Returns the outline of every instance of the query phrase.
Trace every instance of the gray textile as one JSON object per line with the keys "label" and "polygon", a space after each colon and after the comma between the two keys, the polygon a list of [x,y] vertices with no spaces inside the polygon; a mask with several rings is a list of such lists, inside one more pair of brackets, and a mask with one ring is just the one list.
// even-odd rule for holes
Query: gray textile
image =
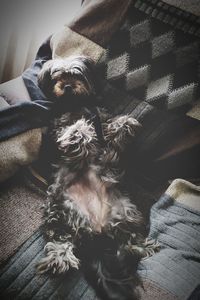
{"label": "gray textile", "polygon": [[35,191],[29,186],[23,182],[23,177],[21,173],[18,173],[17,175],[4,185],[2,184],[0,187],[0,218],[1,222],[0,229],[0,264],[6,260],[31,236],[37,231],[40,226],[42,222],[42,212],[41,208],[46,198],[44,195]]}
{"label": "gray textile", "polygon": [[183,10],[187,11],[196,15],[200,16],[200,1],[198,0],[164,0],[162,1],[173,6],[175,6]]}
{"label": "gray textile", "polygon": [[69,271],[66,275],[53,277],[46,275],[36,275],[35,270],[35,266],[44,254],[43,249],[45,242],[40,230],[32,236],[21,248],[13,258],[9,261],[7,265],[0,270],[0,299],[26,300],[30,299],[41,300],[49,299],[53,300],[62,299],[88,299],[95,299],[95,291],[89,286],[80,272]]}
{"label": "gray textile", "polygon": [[165,195],[151,208],[151,214],[150,237],[158,240],[161,246],[161,251],[141,263],[139,269],[139,273],[142,277],[155,282],[159,286],[170,292],[182,300],[188,299],[188,298],[193,291],[200,283],[200,212],[193,210],[174,200],[167,195]]}
{"label": "gray textile", "polygon": [[[136,115],[134,109],[137,110],[138,102],[146,106],[147,111],[151,114],[150,110],[158,109],[171,112],[179,109],[185,107],[190,109],[200,98],[199,75],[198,67],[199,63],[200,35],[199,19],[198,17],[171,7],[163,2],[158,0],[138,0],[133,2],[132,6],[129,10],[127,20],[116,33],[111,40],[107,49],[107,56],[103,66],[102,77],[106,77],[103,93],[104,106],[108,106],[113,111],[117,113],[124,111],[124,107],[132,105],[133,115],[141,121],[140,117]],[[123,99],[123,107],[121,104],[121,99]]]}
{"label": "gray textile", "polygon": [[[200,282],[200,270],[199,266],[200,258],[200,244],[199,246],[200,234],[199,230],[200,224],[200,212],[193,211],[183,205],[176,202],[165,194],[153,207],[151,213],[151,227],[150,236],[158,239],[162,247],[161,251],[140,264],[139,273],[148,287],[149,283],[158,290],[153,292],[158,295],[165,292],[165,299],[179,299],[183,300],[188,298],[195,288]],[[95,292],[88,284],[80,271],[71,271],[63,276],[36,275],[35,270],[35,265],[42,256],[44,256],[43,249],[45,242],[40,230],[31,237],[8,263],[5,267],[0,270],[0,299],[26,300],[31,299],[40,300],[49,299],[53,300],[62,299],[72,300],[85,299],[90,299],[97,300]],[[152,298],[146,297],[144,293],[142,299],[158,299],[152,295]]]}

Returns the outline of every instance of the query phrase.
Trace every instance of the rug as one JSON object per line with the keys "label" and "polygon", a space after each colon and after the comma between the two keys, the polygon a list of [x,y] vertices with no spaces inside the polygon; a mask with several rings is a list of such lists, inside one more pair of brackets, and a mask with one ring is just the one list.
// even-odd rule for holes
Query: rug
{"label": "rug", "polygon": [[41,208],[45,201],[44,195],[33,189],[25,183],[24,177],[20,172],[17,175],[2,185],[1,184],[0,201],[1,205],[0,206],[1,231],[0,234],[0,263],[4,263],[35,231],[37,231],[42,222],[42,212]]}

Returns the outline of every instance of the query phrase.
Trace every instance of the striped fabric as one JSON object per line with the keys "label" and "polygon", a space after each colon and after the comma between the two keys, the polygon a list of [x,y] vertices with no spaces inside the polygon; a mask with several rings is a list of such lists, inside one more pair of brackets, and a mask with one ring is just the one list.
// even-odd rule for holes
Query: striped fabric
{"label": "striped fabric", "polygon": [[143,278],[147,278],[166,290],[167,290],[182,300],[187,299],[200,283],[200,212],[183,205],[173,199],[169,195],[165,195],[151,208],[151,214],[150,237],[157,239],[161,246],[161,251],[144,261],[140,264],[139,273]]}
{"label": "striped fabric", "polygon": [[10,260],[0,271],[0,298],[10,300],[24,299],[25,300],[32,299],[43,300],[47,299],[50,300],[67,299],[76,300],[80,299],[87,300],[96,298],[94,290],[89,286],[80,272],[69,271],[65,276],[59,276],[37,275],[35,271],[35,266],[44,254],[43,249],[45,243],[40,231],[40,230],[32,236]]}

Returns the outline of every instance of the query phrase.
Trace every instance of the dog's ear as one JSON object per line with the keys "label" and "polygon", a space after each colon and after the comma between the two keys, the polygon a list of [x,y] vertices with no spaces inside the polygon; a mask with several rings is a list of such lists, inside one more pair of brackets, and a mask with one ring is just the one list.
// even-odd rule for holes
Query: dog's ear
{"label": "dog's ear", "polygon": [[86,56],[80,56],[76,58],[83,63],[89,70],[93,71],[95,63],[94,62],[90,57]]}
{"label": "dog's ear", "polygon": [[53,60],[48,60],[50,61],[45,62],[41,70],[38,75],[38,85],[39,87],[42,91],[47,97],[51,95],[52,85],[51,71],[53,64]]}
{"label": "dog's ear", "polygon": [[82,61],[86,67],[87,68],[86,72],[90,85],[94,88],[92,88],[95,92],[96,95],[100,95],[103,87],[102,84],[104,84],[104,81],[102,80],[102,76],[99,71],[99,65],[94,62],[90,57],[85,56],[81,56],[80,60],[82,60]]}
{"label": "dog's ear", "polygon": [[86,56],[81,56],[77,57],[77,59],[80,64],[80,61],[83,67],[84,65],[83,70],[83,74],[85,75],[85,79],[88,83],[89,86],[92,93],[96,93],[97,92],[97,88],[98,84],[97,83],[98,81],[96,76],[95,63],[90,57]]}

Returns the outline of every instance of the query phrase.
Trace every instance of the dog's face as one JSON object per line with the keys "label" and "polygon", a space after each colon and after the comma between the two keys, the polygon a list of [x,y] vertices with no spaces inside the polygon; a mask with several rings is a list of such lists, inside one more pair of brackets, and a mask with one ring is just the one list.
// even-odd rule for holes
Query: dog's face
{"label": "dog's face", "polygon": [[71,96],[88,96],[94,94],[94,88],[93,81],[94,83],[93,72],[93,62],[90,58],[83,56],[71,56],[65,59],[57,59],[51,60],[45,63],[41,71],[38,76],[38,82],[39,86],[47,98],[54,99],[66,99]]}

